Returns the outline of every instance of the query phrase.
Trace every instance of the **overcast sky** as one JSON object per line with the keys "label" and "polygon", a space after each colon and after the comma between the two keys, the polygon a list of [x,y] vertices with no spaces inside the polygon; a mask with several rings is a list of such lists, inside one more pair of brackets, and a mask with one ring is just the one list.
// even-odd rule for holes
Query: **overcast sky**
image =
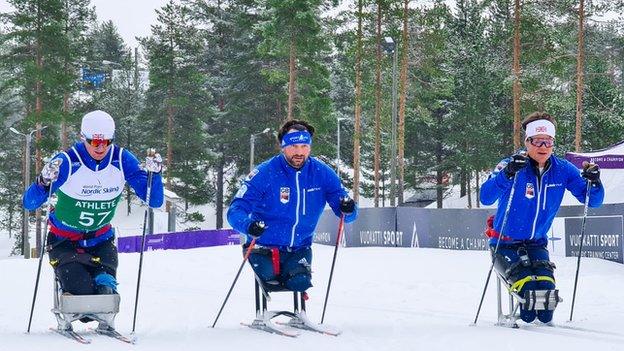
{"label": "overcast sky", "polygon": [[[132,48],[138,45],[135,36],[141,37],[149,35],[150,31],[150,25],[156,22],[156,15],[154,10],[165,5],[168,0],[91,0],[91,4],[95,6],[98,19],[101,22],[108,20],[112,20],[114,22],[127,45]],[[12,10],[6,0],[0,0],[0,12],[6,12]]]}

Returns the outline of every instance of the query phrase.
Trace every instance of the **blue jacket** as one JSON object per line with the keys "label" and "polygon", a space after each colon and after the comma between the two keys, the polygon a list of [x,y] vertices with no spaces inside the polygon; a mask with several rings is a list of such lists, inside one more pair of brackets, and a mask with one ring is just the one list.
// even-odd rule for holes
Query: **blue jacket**
{"label": "blue jacket", "polygon": [[[581,177],[579,169],[568,161],[551,155],[540,178],[535,160],[530,159],[529,165],[520,170],[517,174],[514,197],[511,204],[510,211],[505,228],[501,228],[504,215],[514,179],[509,179],[503,170],[511,158],[501,161],[489,178],[482,186],[480,193],[480,200],[485,205],[490,205],[498,200],[498,207],[494,222],[494,229],[505,236],[511,237],[512,241],[529,241],[547,244],[547,233],[560,206],[566,189],[582,203],[584,203],[588,181]],[[589,207],[600,207],[604,198],[604,188],[601,184],[590,186]],[[491,238],[490,244],[496,244],[497,239]],[[503,239],[500,244],[506,243]]]}
{"label": "blue jacket", "polygon": [[[251,222],[262,219],[267,227],[256,243],[265,246],[270,246],[298,248],[311,246],[313,239],[313,233],[327,202],[336,215],[340,217],[340,198],[348,196],[347,192],[342,186],[336,173],[324,163],[311,156],[301,169],[297,170],[288,164],[282,153],[262,163],[246,177],[230,206],[227,215],[228,221],[233,228],[245,235]],[[345,215],[345,222],[349,223],[357,219],[358,206],[353,213]],[[247,241],[251,238],[247,235]]]}
{"label": "blue jacket", "polygon": [[[147,173],[140,169],[140,164],[136,157],[130,152],[115,145],[110,148],[106,156],[98,163],[92,158],[91,158],[82,142],[78,142],[71,148],[67,150],[67,154],[71,156],[69,161],[63,153],[56,154],[52,159],[62,159],[63,161],[60,166],[58,179],[52,183],[51,193],[55,192],[67,181],[70,170],[70,162],[72,165],[72,174],[76,172],[82,165],[71,158],[77,157],[72,150],[75,149],[86,167],[93,170],[106,168],[110,159],[112,166],[122,170],[126,181],[134,190],[138,197],[145,200],[147,191]],[[33,210],[39,207],[47,200],[48,192],[44,187],[34,181],[23,195],[23,206],[29,210]],[[153,174],[150,198],[150,207],[160,207],[164,200],[162,179],[160,174]],[[64,225],[56,217],[54,211],[50,215],[50,220],[55,226],[67,231],[72,231],[77,232],[73,228]],[[110,232],[106,237],[113,236]],[[112,158],[109,153],[113,153]]]}

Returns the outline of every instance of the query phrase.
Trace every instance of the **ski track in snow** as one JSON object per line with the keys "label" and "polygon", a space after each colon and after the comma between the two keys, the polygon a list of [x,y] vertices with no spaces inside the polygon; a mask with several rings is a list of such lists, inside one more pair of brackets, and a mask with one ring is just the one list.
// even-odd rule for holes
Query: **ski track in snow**
{"label": "ski track in snow", "polygon": [[[39,293],[30,335],[25,334],[38,260],[0,259],[0,351],[45,349],[84,350],[238,350],[253,348],[277,350],[355,350],[485,350],[496,346],[496,350],[524,350],[537,348],[547,350],[624,350],[624,265],[596,259],[583,259],[573,321],[568,323],[576,258],[553,257],[557,265],[556,277],[563,301],[556,310],[554,322],[561,327],[528,325],[521,322],[518,330],[493,326],[496,319],[496,292],[494,278],[490,283],[477,326],[471,326],[490,263],[486,252],[404,248],[340,248],[325,321],[342,329],[344,334],[334,337],[303,331],[298,338],[288,338],[246,328],[240,322],[250,322],[254,319],[253,280],[250,267],[245,268],[215,328],[210,327],[242,260],[241,250],[238,245],[188,250],[151,251],[145,253],[137,327],[138,345],[128,345],[86,330],[96,324],[74,323],[74,328],[94,341],[89,345],[82,345],[50,332],[48,328],[57,324],[50,310],[52,306],[52,271],[45,258]],[[127,335],[131,330],[139,254],[120,254],[119,276],[122,305],[116,321],[118,330]],[[308,314],[311,320],[319,322],[334,247],[314,245],[313,286],[309,291]],[[271,309],[291,309],[292,295],[287,293],[272,294]]]}

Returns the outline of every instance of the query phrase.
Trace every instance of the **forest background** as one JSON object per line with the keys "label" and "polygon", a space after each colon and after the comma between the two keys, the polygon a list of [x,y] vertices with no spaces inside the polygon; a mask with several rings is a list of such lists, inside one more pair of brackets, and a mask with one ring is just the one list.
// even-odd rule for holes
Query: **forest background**
{"label": "forest background", "polygon": [[[519,121],[532,111],[545,111],[557,118],[556,154],[601,149],[624,138],[624,28],[622,0],[468,0],[462,1],[356,0],[347,2],[322,0],[174,0],[159,8],[149,36],[138,38],[139,47],[127,47],[113,21],[99,21],[90,0],[7,0],[14,10],[0,15],[0,228],[11,236],[22,228],[21,195],[28,163],[31,182],[46,158],[78,141],[80,119],[85,112],[100,108],[114,116],[117,126],[115,142],[141,157],[150,146],[164,155],[166,187],[183,198],[183,220],[201,220],[204,214],[188,210],[190,205],[212,204],[216,209],[216,228],[223,227],[223,212],[253,160],[257,163],[280,151],[274,133],[286,119],[305,119],[317,127],[312,153],[337,169],[356,199],[367,197],[374,207],[404,205],[408,196],[428,197],[441,207],[448,190],[455,187],[468,197],[468,207],[478,207],[477,191],[487,170],[521,147]],[[40,238],[41,215],[39,210],[29,215]],[[32,152],[24,152],[25,140],[32,134]],[[126,192],[127,212],[134,195]],[[16,234],[16,255],[22,247]]]}

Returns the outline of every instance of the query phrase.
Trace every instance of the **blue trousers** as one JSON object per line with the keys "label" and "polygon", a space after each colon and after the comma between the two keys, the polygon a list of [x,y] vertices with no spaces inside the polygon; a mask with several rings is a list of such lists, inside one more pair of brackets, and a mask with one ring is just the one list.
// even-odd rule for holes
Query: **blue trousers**
{"label": "blue trousers", "polygon": [[304,292],[312,286],[311,281],[311,271],[312,251],[310,247],[294,249],[290,251],[282,249],[262,247],[253,249],[249,257],[249,262],[256,274],[264,284],[264,287],[269,291],[273,291],[286,290],[291,291]]}
{"label": "blue trousers", "polygon": [[[544,245],[521,244],[515,245],[504,245],[500,244],[495,259],[495,269],[507,277],[508,282],[513,283],[529,276],[540,276],[554,278],[553,272],[553,268],[549,266],[549,255],[548,251]],[[538,311],[532,310],[525,310],[520,305],[520,316],[523,321],[530,323],[534,321],[536,317],[543,323],[547,323],[551,321],[553,317],[553,311],[543,310]],[[526,291],[537,290],[550,290],[555,289],[555,285],[551,281],[544,280],[540,281],[527,281],[517,293],[523,297]]]}

